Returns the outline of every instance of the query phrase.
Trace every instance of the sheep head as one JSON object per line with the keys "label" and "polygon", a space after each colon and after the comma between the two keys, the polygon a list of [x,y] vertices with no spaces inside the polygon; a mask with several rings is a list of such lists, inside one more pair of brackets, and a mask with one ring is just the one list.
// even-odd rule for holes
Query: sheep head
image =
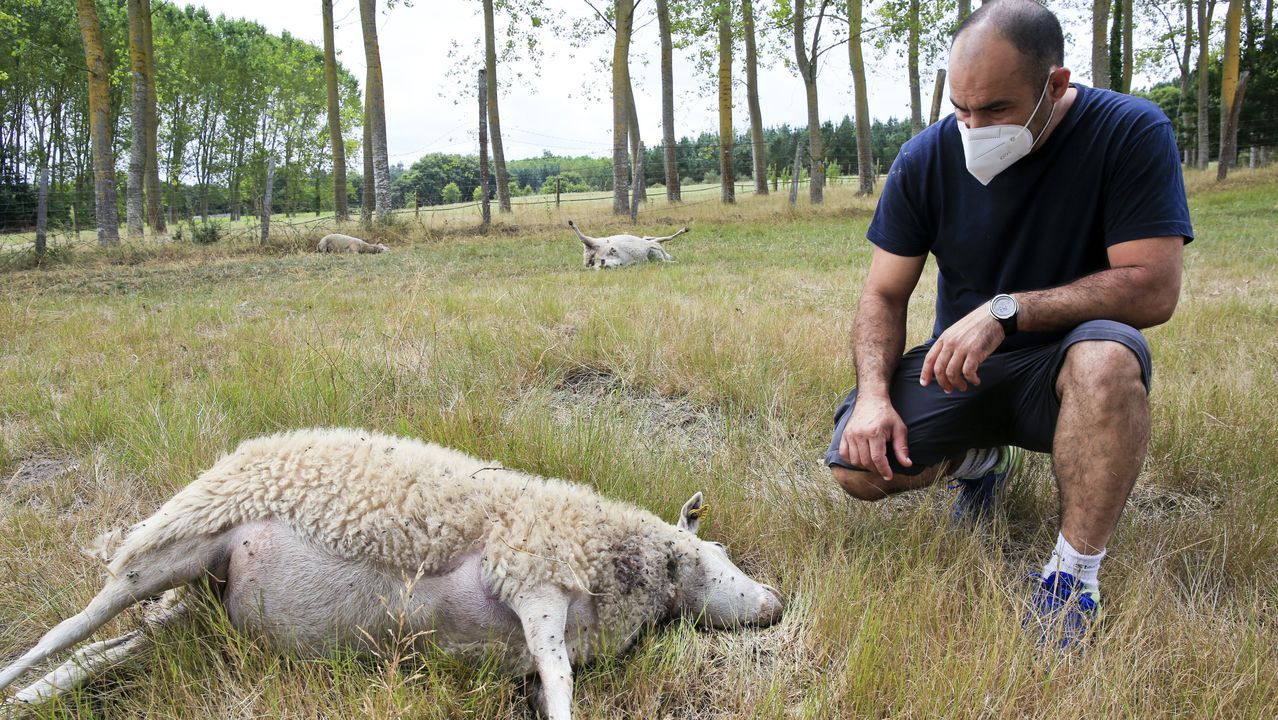
{"label": "sheep head", "polygon": [[696,535],[708,507],[700,491],[683,505],[676,528],[692,536],[683,545],[683,552],[671,558],[670,574],[675,586],[675,609],[681,614],[695,617],[700,625],[709,628],[732,628],[744,626],[768,626],[780,619],[784,604],[778,591],[749,577],[734,564],[723,544],[700,539]]}

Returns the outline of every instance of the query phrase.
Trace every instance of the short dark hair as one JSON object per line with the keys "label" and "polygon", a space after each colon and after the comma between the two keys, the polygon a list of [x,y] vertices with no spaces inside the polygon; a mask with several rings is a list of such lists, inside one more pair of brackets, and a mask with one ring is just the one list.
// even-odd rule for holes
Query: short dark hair
{"label": "short dark hair", "polygon": [[1036,0],[995,0],[984,4],[960,23],[953,35],[952,44],[968,29],[987,25],[1012,44],[1026,59],[1025,71],[1029,76],[1043,82],[1053,65],[1060,67],[1064,64],[1064,40],[1062,28],[1056,16]]}

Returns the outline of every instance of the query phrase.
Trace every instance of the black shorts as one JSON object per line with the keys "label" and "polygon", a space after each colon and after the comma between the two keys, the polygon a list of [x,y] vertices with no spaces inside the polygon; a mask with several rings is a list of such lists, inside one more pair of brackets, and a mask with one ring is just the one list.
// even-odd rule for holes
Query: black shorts
{"label": "black shorts", "polygon": [[[1084,322],[1056,342],[992,355],[979,366],[980,385],[968,385],[968,390],[946,394],[935,381],[924,387],[919,384],[921,368],[932,341],[909,350],[898,364],[889,389],[892,403],[908,429],[908,448],[913,465],[908,469],[899,465],[889,448],[888,456],[893,472],[912,475],[949,457],[956,457],[970,449],[1012,445],[1039,452],[1051,452],[1060,402],[1054,386],[1068,347],[1080,341],[1103,340],[1118,342],[1130,349],[1139,361],[1146,392],[1150,387],[1152,368],[1149,345],[1137,329],[1108,319]],[[852,468],[839,454],[840,442],[857,396],[855,387],[835,412],[833,438],[824,458],[827,465]]]}

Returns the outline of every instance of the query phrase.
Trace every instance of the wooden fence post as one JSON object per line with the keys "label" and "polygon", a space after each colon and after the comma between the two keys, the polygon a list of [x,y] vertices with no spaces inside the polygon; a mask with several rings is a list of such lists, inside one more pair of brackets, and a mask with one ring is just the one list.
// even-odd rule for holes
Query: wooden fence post
{"label": "wooden fence post", "polygon": [[37,209],[37,222],[35,244],[35,251],[38,258],[42,258],[46,252],[47,208],[49,172],[47,168],[41,170]]}
{"label": "wooden fence post", "polygon": [[802,142],[801,135],[799,135],[796,144],[789,199],[789,205],[794,206],[797,201],[799,181],[799,176],[801,169],[801,163]]}
{"label": "wooden fence post", "polygon": [[643,167],[644,159],[644,146],[641,141],[638,146],[637,155],[634,166],[634,176],[632,182],[632,199],[630,211],[630,218],[632,223],[636,222],[637,218],[639,202],[641,198],[641,192],[646,189],[644,183]]}
{"label": "wooden fence post", "polygon": [[273,157],[268,159],[268,165],[264,198],[260,215],[261,237],[260,244],[265,247],[268,243],[270,226],[274,172],[274,166],[275,162]]}

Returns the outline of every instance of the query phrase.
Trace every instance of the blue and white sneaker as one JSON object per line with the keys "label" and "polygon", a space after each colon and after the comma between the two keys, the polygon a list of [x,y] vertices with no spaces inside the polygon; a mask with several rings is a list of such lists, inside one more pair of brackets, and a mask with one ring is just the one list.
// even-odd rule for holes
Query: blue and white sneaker
{"label": "blue and white sneaker", "polygon": [[956,525],[978,522],[987,519],[1002,493],[1011,475],[1018,471],[1023,462],[1024,450],[1015,446],[1004,446],[998,450],[1000,459],[993,468],[983,476],[976,478],[953,478],[949,488],[958,490],[952,509],[952,523]]}
{"label": "blue and white sneaker", "polygon": [[1038,573],[1031,573],[1030,577],[1038,581],[1030,601],[1030,607],[1023,622],[1024,627],[1031,632],[1038,632],[1037,645],[1041,647],[1054,647],[1061,650],[1072,651],[1082,649],[1089,633],[1101,617],[1099,590],[1088,588],[1074,575],[1064,572],[1053,572],[1045,577]]}

